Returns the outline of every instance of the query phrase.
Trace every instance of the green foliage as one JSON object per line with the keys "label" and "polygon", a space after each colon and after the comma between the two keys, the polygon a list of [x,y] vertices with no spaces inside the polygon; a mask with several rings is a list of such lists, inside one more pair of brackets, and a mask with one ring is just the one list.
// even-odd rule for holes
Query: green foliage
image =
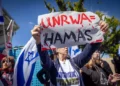
{"label": "green foliage", "polygon": [[[109,30],[105,35],[105,40],[102,44],[101,47],[101,51],[107,53],[111,54],[113,57],[116,53],[117,55],[119,45],[120,37],[119,38],[120,34],[120,28],[117,27],[120,26],[120,21],[116,18],[114,16],[112,17],[105,17],[105,21],[107,22],[109,26]],[[98,11],[96,13],[102,20],[102,16],[104,15],[102,12]]]}
{"label": "green foliage", "polygon": [[[79,1],[75,2],[72,4],[73,3],[69,1],[71,0],[66,1],[66,2],[63,0],[55,0],[56,3],[59,9],[59,11],[68,11],[68,10],[81,12],[85,12],[86,10],[83,6],[83,4],[84,0],[77,0]],[[53,8],[55,11],[56,11],[53,6],[52,8],[50,4],[51,3],[46,2],[46,0],[44,0],[45,5],[47,9],[51,12]]]}
{"label": "green foliage", "polygon": [[51,4],[46,2],[46,0],[44,0],[44,1],[46,8],[50,11],[48,12],[52,12],[53,9],[55,13],[55,11],[56,11],[54,7],[51,7]]}

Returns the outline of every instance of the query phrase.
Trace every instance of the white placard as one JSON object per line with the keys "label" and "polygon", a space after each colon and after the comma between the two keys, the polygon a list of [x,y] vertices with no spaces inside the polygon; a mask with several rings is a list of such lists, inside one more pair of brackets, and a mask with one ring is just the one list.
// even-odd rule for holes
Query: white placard
{"label": "white placard", "polygon": [[42,49],[45,50],[51,48],[56,48],[67,47],[75,45],[82,45],[87,43],[91,43],[102,42],[104,40],[103,36],[104,32],[101,31],[99,26],[98,24],[100,20],[100,19],[95,13],[89,12],[81,12],[69,11],[65,11],[63,12],[56,12],[42,15],[38,16],[38,23],[41,27],[41,39]]}

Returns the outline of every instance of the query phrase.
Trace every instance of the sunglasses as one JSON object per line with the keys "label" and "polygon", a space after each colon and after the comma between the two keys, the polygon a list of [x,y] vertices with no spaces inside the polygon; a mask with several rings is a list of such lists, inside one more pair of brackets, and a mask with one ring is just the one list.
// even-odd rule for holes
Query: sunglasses
{"label": "sunglasses", "polygon": [[2,63],[6,63],[4,62],[8,63],[8,60],[3,60]]}

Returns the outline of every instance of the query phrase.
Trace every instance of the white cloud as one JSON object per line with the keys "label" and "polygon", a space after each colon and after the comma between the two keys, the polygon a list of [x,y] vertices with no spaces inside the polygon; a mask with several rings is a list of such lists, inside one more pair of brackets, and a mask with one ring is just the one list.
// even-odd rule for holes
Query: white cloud
{"label": "white cloud", "polygon": [[31,25],[35,24],[33,22],[29,22],[30,26]]}
{"label": "white cloud", "polygon": [[104,12],[106,11],[101,11],[104,15],[103,14],[102,19],[103,21],[105,17],[110,18],[112,17],[108,14],[108,11]]}

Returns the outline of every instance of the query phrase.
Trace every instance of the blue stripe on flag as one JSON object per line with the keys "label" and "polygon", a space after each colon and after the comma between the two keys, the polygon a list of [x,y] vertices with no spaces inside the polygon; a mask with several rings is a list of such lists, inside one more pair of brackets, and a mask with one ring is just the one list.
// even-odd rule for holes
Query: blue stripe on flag
{"label": "blue stripe on flag", "polygon": [[17,68],[17,86],[24,86],[25,80],[24,79],[23,68],[23,64],[24,60],[23,62],[24,58],[24,50],[19,58]]}
{"label": "blue stripe on flag", "polygon": [[[32,66],[31,70],[30,75],[26,84],[26,86],[30,86],[32,78],[34,71],[36,62],[35,61],[32,65]],[[36,59],[39,55],[38,51],[35,56]]]}
{"label": "blue stripe on flag", "polygon": [[3,16],[0,16],[0,22],[2,22],[3,24],[4,20]]}
{"label": "blue stripe on flag", "polygon": [[34,71],[36,62],[32,64],[32,66],[31,70],[30,75],[26,84],[26,86],[30,86],[32,78]]}
{"label": "blue stripe on flag", "polygon": [[68,51],[70,56],[71,56],[71,51],[72,47],[69,47]]}

